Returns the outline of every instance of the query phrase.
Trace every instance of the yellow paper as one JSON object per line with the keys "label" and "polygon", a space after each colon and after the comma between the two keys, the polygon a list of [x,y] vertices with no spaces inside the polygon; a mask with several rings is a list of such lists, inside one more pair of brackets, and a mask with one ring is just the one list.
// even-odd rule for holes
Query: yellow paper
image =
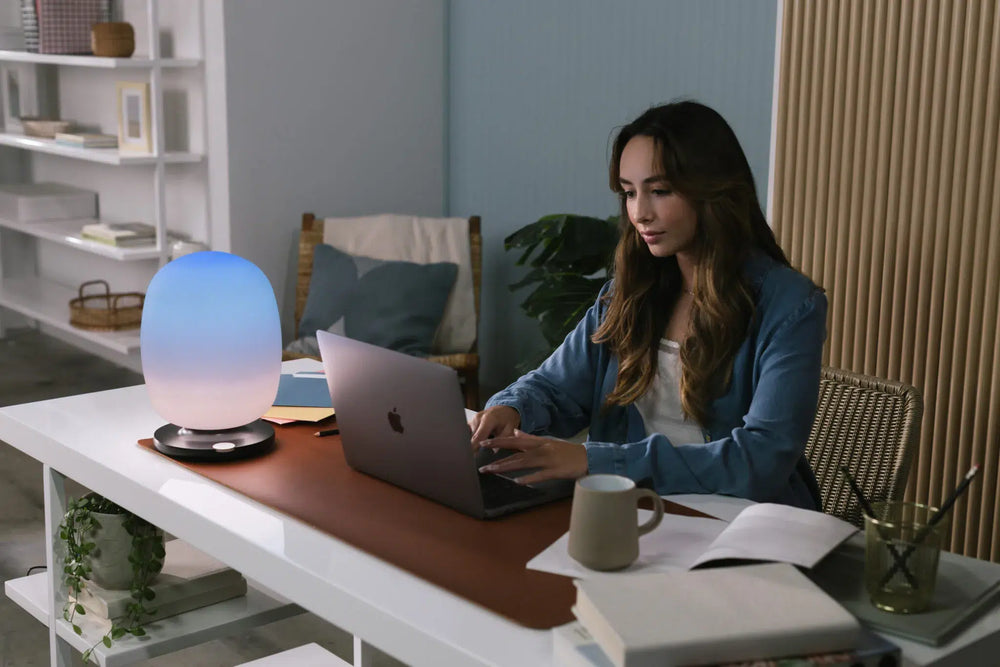
{"label": "yellow paper", "polygon": [[272,406],[262,417],[266,419],[268,418],[289,419],[299,421],[316,422],[336,414],[333,408],[317,407],[277,406]]}

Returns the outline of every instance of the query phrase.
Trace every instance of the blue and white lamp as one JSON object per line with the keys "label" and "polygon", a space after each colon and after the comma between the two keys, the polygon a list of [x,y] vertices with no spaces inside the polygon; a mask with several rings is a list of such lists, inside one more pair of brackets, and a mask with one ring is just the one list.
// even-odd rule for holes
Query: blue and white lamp
{"label": "blue and white lamp", "polygon": [[156,412],[170,423],[156,430],[153,443],[160,452],[176,458],[208,460],[239,458],[265,452],[274,445],[274,429],[259,418],[270,408],[276,395],[281,373],[281,334],[278,310],[271,283],[258,267],[243,258],[224,252],[206,251],[189,254],[163,265],[148,286],[142,316],[140,338],[143,372],[149,397]]}

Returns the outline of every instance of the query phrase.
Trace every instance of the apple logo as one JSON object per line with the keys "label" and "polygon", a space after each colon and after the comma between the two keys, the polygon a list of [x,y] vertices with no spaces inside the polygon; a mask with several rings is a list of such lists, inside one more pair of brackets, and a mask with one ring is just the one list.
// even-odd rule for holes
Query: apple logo
{"label": "apple logo", "polygon": [[403,433],[404,429],[400,415],[394,406],[392,411],[386,414],[392,430],[398,433]]}

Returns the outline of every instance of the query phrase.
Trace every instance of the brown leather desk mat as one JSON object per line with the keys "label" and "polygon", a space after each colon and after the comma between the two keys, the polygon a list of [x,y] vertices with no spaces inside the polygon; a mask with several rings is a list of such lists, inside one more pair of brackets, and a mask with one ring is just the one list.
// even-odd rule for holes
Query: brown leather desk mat
{"label": "brown leather desk mat", "polygon": [[[338,436],[315,437],[316,424],[276,426],[276,447],[260,458],[222,463],[175,462],[263,504],[283,512],[436,585],[529,628],[546,629],[574,620],[570,607],[576,600],[571,578],[525,569],[526,563],[568,530],[571,501],[567,499],[492,520],[478,520],[347,467]],[[678,514],[705,516],[693,510],[668,502],[668,511]],[[138,443],[156,453],[151,438]]]}

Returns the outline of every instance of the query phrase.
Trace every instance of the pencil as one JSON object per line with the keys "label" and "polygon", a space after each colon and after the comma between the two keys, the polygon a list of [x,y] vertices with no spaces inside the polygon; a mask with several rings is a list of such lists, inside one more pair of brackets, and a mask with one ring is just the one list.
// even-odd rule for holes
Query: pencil
{"label": "pencil", "polygon": [[874,512],[868,500],[849,471],[846,465],[842,465],[839,469],[847,481],[852,491],[856,497],[864,513],[868,516],[874,518]]}
{"label": "pencil", "polygon": [[[846,465],[841,465],[840,471],[846,479],[852,491],[858,500],[860,506],[865,514],[873,519],[877,519],[874,512],[873,508],[854,478],[850,473]],[[918,581],[906,566],[904,557],[899,552],[882,534],[881,529],[876,522],[876,528],[886,545],[894,561],[894,567],[901,570],[911,587],[915,588],[919,587]]]}
{"label": "pencil", "polygon": [[[906,560],[926,538],[936,524],[940,522],[959,498],[966,490],[978,472],[980,467],[978,463],[973,465],[952,493],[945,501],[938,510],[916,534],[912,542],[903,552],[902,559]],[[882,578],[880,585],[885,585],[900,568],[898,560],[889,571]]]}
{"label": "pencil", "polygon": [[314,436],[319,437],[329,436],[332,435],[336,435],[340,433],[339,428],[333,428],[329,429],[320,430],[314,433]]}

